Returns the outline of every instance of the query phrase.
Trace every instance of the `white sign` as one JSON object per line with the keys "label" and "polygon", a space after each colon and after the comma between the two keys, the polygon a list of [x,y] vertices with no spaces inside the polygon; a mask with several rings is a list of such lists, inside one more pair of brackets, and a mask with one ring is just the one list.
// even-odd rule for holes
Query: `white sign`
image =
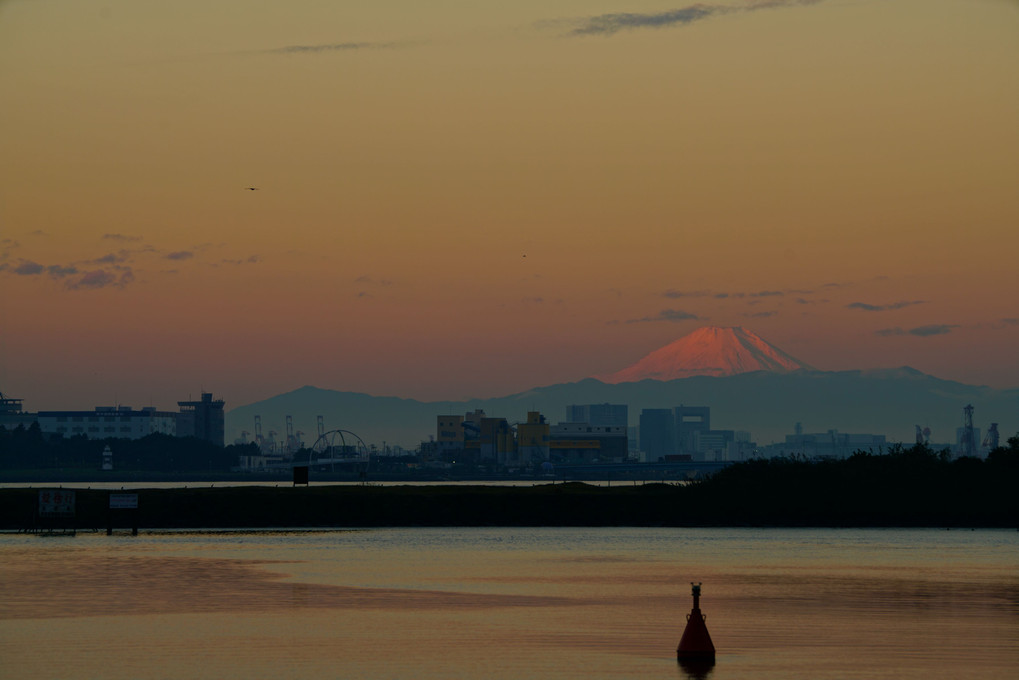
{"label": "white sign", "polygon": [[111,494],[109,497],[109,509],[138,509],[138,494]]}
{"label": "white sign", "polygon": [[75,492],[61,489],[53,490],[39,490],[39,516],[73,516],[75,513]]}

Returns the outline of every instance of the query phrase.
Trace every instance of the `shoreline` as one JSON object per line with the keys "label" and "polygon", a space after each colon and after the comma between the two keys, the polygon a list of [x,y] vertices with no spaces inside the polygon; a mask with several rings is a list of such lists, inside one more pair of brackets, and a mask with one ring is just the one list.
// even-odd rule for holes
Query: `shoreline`
{"label": "shoreline", "polygon": [[[787,497],[781,503],[749,504],[704,483],[685,486],[665,483],[625,484],[610,487],[570,482],[527,486],[439,485],[272,487],[268,486],[129,489],[138,496],[137,523],[138,529],[273,530],[298,527],[309,529],[399,527],[720,527],[915,528],[1017,528],[1019,520],[1014,513],[1002,513],[995,503],[962,509],[942,504],[886,504],[869,499],[842,506],[817,506],[809,493],[796,503]],[[73,528],[82,531],[105,529],[112,518],[115,531],[134,525],[133,511],[109,510],[109,497],[117,490],[77,489],[75,518],[38,518],[39,488],[0,488],[0,530],[15,531]]]}

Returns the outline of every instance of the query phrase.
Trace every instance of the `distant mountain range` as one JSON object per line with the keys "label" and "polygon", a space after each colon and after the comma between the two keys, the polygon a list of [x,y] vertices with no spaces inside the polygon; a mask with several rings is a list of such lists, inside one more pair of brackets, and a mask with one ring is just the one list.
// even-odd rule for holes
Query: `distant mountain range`
{"label": "distant mountain range", "polygon": [[227,412],[227,442],[245,430],[252,433],[255,414],[261,416],[264,434],[273,429],[283,437],[285,416],[292,415],[307,444],[315,440],[317,416],[322,414],[326,430],[343,429],[355,432],[367,442],[397,444],[410,449],[436,433],[436,415],[462,414],[477,409],[513,422],[525,421],[527,411],[540,410],[553,424],[565,419],[567,405],[605,403],[628,404],[630,424],[638,424],[641,409],[681,406],[710,406],[713,429],[747,430],[760,445],[783,440],[799,421],[807,433],[834,429],[842,432],[885,434],[890,441],[913,442],[916,425],[932,428],[931,442],[955,442],[955,429],[963,424],[963,406],[974,405],[974,424],[984,435],[990,422],[997,422],[1003,439],[1019,431],[1019,389],[999,390],[942,380],[908,367],[887,370],[830,372],[814,370],[743,328],[703,328],[650,354],[631,366],[601,379],[589,378],[578,382],[546,386],[499,398],[430,402],[337,391],[308,386]]}

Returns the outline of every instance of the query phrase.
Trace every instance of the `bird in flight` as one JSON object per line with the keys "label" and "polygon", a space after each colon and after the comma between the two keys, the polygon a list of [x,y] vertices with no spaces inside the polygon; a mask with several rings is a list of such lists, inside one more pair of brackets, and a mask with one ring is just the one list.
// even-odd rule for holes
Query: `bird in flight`
{"label": "bird in flight", "polygon": [[246,189],[250,191],[255,191],[259,189],[256,187],[246,187]]}

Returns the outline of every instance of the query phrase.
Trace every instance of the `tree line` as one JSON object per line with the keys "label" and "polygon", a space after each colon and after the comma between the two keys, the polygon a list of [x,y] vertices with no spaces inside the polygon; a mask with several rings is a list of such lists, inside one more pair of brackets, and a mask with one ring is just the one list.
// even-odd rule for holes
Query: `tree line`
{"label": "tree line", "polygon": [[228,471],[238,465],[240,455],[257,455],[258,449],[255,444],[220,446],[192,437],[176,437],[159,433],[151,434],[139,439],[91,439],[82,434],[69,437],[48,437],[42,433],[38,423],[32,423],[28,428],[21,425],[12,429],[0,428],[0,469],[10,470],[31,469],[55,469],[100,470],[105,447],[110,446],[115,470],[135,471],[182,472]]}

